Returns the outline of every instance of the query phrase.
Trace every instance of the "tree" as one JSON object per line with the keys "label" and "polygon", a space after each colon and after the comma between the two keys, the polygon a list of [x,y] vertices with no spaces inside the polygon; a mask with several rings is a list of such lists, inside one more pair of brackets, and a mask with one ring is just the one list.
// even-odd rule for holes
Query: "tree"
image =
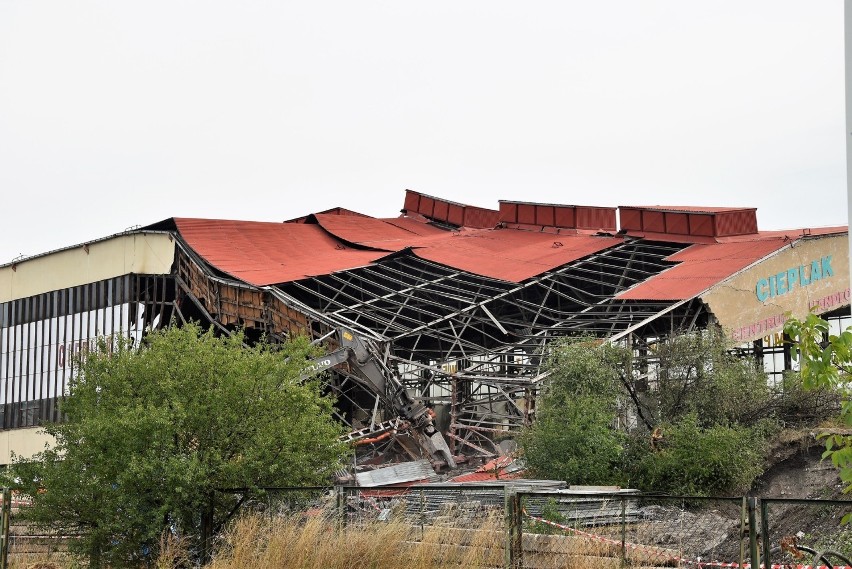
{"label": "tree", "polygon": [[[520,442],[529,467],[539,476],[561,479],[577,484],[631,484],[646,490],[684,494],[714,495],[747,488],[761,471],[766,435],[771,430],[773,407],[763,371],[752,361],[734,356],[722,335],[709,329],[698,333],[674,336],[661,343],[646,362],[637,362],[632,351],[588,338],[566,340],[554,345],[548,358],[549,379],[539,399],[535,423],[523,433]],[[634,378],[641,368],[647,385],[640,391]],[[625,419],[616,424],[617,415]]]}
{"label": "tree", "polygon": [[658,383],[655,396],[657,422],[675,423],[689,415],[694,415],[700,427],[724,424],[752,425],[772,414],[774,406],[765,371],[752,359],[737,355],[731,344],[719,330],[709,329],[703,331],[674,335],[658,345],[656,352]]}
{"label": "tree", "polygon": [[[810,313],[804,321],[791,317],[785,325],[785,332],[797,343],[798,353],[794,355],[800,360],[800,373],[803,387],[810,390],[826,389],[840,393],[840,420],[845,427],[852,428],[852,386],[849,382],[849,375],[852,370],[852,327],[838,334],[830,334],[829,323],[815,314]],[[826,447],[823,458],[830,457],[833,463],[839,470],[841,480],[846,484],[845,492],[852,490],[852,435],[840,433],[824,436]],[[847,514],[843,519],[844,523],[848,522],[852,514]]]}
{"label": "tree", "polygon": [[552,348],[547,365],[551,372],[546,389],[539,401],[535,422],[521,435],[520,442],[527,465],[538,475],[564,480],[574,484],[611,484],[621,482],[621,463],[625,433],[612,428],[616,415],[616,404],[620,389],[620,376],[629,354],[626,350],[608,345],[601,345],[591,338],[566,339]]}
{"label": "tree", "polygon": [[[298,381],[307,357],[315,354],[305,339],[295,339],[278,348],[263,344],[245,348],[242,333],[222,338],[193,324],[149,334],[138,350],[121,340],[112,346],[103,344],[83,361],[61,408],[67,420],[44,428],[57,442],[28,461],[16,461],[12,470],[20,489],[34,500],[27,517],[41,525],[83,536],[71,543],[75,551],[88,557],[91,567],[136,565],[155,555],[160,536],[167,531],[187,540],[201,558],[209,549],[209,541],[245,499],[264,487],[320,484],[326,482],[347,451],[338,441],[341,428],[332,420],[332,401],[320,394],[317,383]],[[219,490],[244,487],[240,495]]]}

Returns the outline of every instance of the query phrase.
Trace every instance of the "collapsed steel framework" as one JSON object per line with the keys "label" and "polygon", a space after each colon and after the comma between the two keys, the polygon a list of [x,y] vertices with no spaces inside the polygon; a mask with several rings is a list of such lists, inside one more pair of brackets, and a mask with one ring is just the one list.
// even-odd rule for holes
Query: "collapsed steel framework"
{"label": "collapsed steel framework", "polygon": [[[685,247],[681,244],[629,239],[518,284],[490,278],[424,260],[408,249],[368,266],[266,287],[254,287],[220,275],[180,242],[177,262],[175,312],[179,319],[203,318],[227,330],[237,325],[258,336],[281,340],[294,333],[306,334],[334,351],[337,330],[347,329],[369,343],[381,372],[394,380],[379,387],[360,376],[352,366],[335,367],[328,384],[338,399],[340,417],[353,429],[353,437],[376,443],[364,446],[363,460],[377,459],[395,450],[414,458],[422,452],[403,435],[391,409],[395,389],[404,388],[419,401],[438,412],[437,423],[448,439],[452,453],[490,457],[501,452],[494,441],[516,433],[533,419],[540,382],[547,374],[543,367],[548,342],[565,335],[586,335],[638,343],[679,330],[707,325],[708,314],[700,300],[657,302],[619,300],[616,295],[673,265],[664,259]],[[394,437],[380,436],[393,429]]]}

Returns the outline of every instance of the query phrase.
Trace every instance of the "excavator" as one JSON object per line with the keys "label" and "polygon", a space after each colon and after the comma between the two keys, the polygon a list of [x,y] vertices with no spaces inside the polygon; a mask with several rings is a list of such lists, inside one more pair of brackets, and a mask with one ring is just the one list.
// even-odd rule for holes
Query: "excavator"
{"label": "excavator", "polygon": [[381,352],[375,342],[360,337],[350,330],[341,329],[336,332],[339,348],[321,357],[310,361],[302,377],[306,379],[333,368],[347,364],[350,372],[361,383],[380,398],[388,402],[397,414],[396,418],[360,431],[356,431],[344,437],[354,442],[370,440],[366,437],[375,437],[407,425],[411,435],[417,443],[430,457],[434,464],[444,463],[450,469],[455,468],[456,463],[444,437],[437,429],[434,423],[434,413],[425,405],[411,397],[393,370],[386,366],[380,356]]}

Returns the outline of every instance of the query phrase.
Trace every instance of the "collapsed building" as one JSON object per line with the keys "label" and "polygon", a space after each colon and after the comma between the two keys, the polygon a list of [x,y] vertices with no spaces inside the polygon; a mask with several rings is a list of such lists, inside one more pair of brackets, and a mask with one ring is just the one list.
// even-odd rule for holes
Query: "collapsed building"
{"label": "collapsed building", "polygon": [[548,344],[561,336],[583,334],[629,345],[640,354],[652,352],[655,343],[673,333],[719,326],[747,352],[762,360],[771,382],[794,364],[782,330],[786,318],[820,312],[838,330],[850,324],[848,227],[759,231],[754,208],[623,206],[616,208],[500,201],[498,210],[470,206],[408,190],[399,217],[377,218],[338,208],[279,223],[173,218],[102,239],[0,265],[0,463],[8,463],[10,451],[26,456],[44,446],[38,425],[62,419],[58,405],[74,372],[74,356],[93,349],[98,339],[119,333],[139,341],[146,331],[176,322],[199,321],[228,333],[241,327],[252,340],[280,341],[299,333],[327,347],[329,355],[313,363],[316,371],[328,370],[327,384],[338,400],[337,412],[361,450],[359,461],[379,463],[394,457],[430,457],[435,464],[451,465],[470,456],[488,460],[503,453],[499,441],[514,434],[534,419],[536,396],[547,376],[543,355]]}

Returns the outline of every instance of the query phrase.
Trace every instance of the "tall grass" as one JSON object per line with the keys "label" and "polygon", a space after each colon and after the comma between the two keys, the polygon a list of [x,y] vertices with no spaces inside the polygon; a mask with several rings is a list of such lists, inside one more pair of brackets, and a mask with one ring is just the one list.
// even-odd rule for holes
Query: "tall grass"
{"label": "tall grass", "polygon": [[[262,514],[248,514],[238,519],[217,540],[213,560],[202,569],[388,569],[501,568],[506,566],[507,535],[501,511],[477,520],[445,518],[442,525],[420,526],[401,520],[386,522],[375,521],[344,526],[332,516],[314,515],[271,516]],[[568,535],[546,535],[524,534],[524,558],[526,566],[566,569],[619,569],[623,566],[615,546]],[[167,534],[159,543],[159,556],[148,569],[184,569],[194,566],[186,544]],[[67,557],[60,559],[54,556],[39,563],[37,558],[10,558],[14,569],[72,569],[86,566]],[[628,560],[642,567],[655,565],[650,557]]]}
{"label": "tall grass", "polygon": [[275,567],[281,569],[349,569],[355,567],[367,569],[401,567],[408,569],[431,569],[460,566],[473,568],[502,567],[504,563],[504,533],[499,530],[499,518],[487,519],[475,530],[446,527],[414,527],[401,521],[379,522],[343,527],[335,520],[320,516],[305,519],[300,517],[276,518],[251,515],[240,518],[222,537],[213,560],[205,569],[255,569]]}

